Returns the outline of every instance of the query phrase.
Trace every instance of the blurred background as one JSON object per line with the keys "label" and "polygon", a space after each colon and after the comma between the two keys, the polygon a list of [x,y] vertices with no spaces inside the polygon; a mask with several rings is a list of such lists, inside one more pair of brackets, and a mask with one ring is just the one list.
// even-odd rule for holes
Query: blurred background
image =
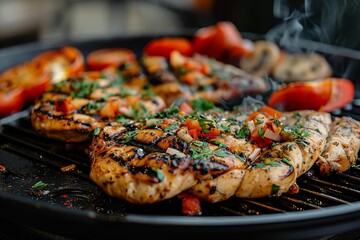
{"label": "blurred background", "polygon": [[71,0],[0,0],[0,48],[2,48],[24,43],[54,39],[84,39],[145,34],[162,34],[178,32],[187,29],[195,29],[213,24],[218,21],[227,20],[232,21],[241,32],[249,32],[264,35],[268,38],[276,40],[294,36],[339,46],[360,50],[360,0],[314,0],[207,0]]}

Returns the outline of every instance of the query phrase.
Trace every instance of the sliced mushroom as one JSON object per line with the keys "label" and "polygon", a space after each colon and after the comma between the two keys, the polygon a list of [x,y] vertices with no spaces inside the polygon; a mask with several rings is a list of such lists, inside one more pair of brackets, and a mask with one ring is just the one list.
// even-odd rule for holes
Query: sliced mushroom
{"label": "sliced mushroom", "polygon": [[276,64],[273,70],[273,76],[278,80],[286,82],[299,81],[310,81],[322,78],[330,77],[332,73],[332,70],[329,64],[325,58],[319,54],[315,53],[299,53],[295,54],[285,54],[284,59]]}
{"label": "sliced mushroom", "polygon": [[259,76],[263,76],[267,75],[275,64],[279,57],[280,51],[277,45],[269,41],[259,40],[254,43],[254,50],[252,54],[248,56],[241,59],[240,64],[240,68],[249,73],[255,75]]}

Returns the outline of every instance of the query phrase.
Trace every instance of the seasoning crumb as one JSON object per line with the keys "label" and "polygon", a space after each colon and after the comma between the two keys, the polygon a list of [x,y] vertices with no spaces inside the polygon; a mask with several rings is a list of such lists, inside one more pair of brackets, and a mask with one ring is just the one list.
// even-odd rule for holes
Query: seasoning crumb
{"label": "seasoning crumb", "polygon": [[71,164],[63,167],[61,167],[61,172],[67,172],[72,171],[76,169],[76,165],[75,164]]}

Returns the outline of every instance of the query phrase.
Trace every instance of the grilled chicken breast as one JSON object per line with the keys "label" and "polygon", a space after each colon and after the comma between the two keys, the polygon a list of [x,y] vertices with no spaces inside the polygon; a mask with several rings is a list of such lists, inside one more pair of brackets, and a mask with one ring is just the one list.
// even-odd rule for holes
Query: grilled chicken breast
{"label": "grilled chicken breast", "polygon": [[336,117],[332,123],[330,131],[325,150],[318,159],[317,164],[319,168],[321,174],[326,175],[330,174],[332,172],[343,172],[347,170],[354,165],[357,159],[360,146],[360,123],[357,121],[349,117]]}
{"label": "grilled chicken breast", "polygon": [[163,110],[166,106],[164,100],[158,96],[149,94],[145,90],[139,92],[124,86],[124,80],[114,78],[108,79],[89,79],[89,76],[84,78],[70,79],[62,81],[54,85],[47,91],[38,98],[31,111],[31,120],[33,128],[45,136],[58,140],[66,142],[80,142],[89,140],[89,133],[98,128],[102,128],[109,125],[116,125],[125,121],[130,121]]}
{"label": "grilled chicken breast", "polygon": [[287,123],[284,129],[284,137],[275,144],[262,149],[248,136],[242,134],[247,127],[247,121],[238,121],[244,117],[236,115],[232,120],[222,118],[223,114],[215,115],[198,114],[188,115],[182,115],[175,111],[170,117],[169,112],[158,114],[163,118],[153,118],[119,127],[113,126],[104,128],[99,135],[94,137],[90,147],[91,171],[89,177],[111,196],[117,197],[136,204],[146,204],[168,199],[182,192],[187,192],[205,201],[212,202],[222,201],[231,197],[254,198],[269,196],[286,192],[296,184],[296,179],[311,167],[325,147],[328,130],[331,120],[329,114],[307,111],[285,114],[284,119]]}

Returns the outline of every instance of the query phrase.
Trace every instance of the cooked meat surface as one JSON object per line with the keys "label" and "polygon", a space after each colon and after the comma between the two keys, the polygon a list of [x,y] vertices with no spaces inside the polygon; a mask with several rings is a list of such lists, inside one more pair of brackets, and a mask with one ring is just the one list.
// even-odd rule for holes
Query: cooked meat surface
{"label": "cooked meat surface", "polygon": [[360,146],[360,123],[357,121],[349,117],[338,117],[332,122],[330,131],[325,150],[318,159],[317,164],[319,168],[321,174],[326,175],[330,174],[332,172],[343,172],[347,170],[356,163]]}
{"label": "cooked meat surface", "polygon": [[91,169],[90,178],[102,188],[108,194],[136,204],[143,204],[152,203],[170,198],[184,191],[193,195],[204,201],[213,202],[223,201],[231,197],[252,198],[262,197],[285,193],[296,184],[296,179],[310,168],[324,149],[331,119],[329,114],[312,111],[304,111],[295,113],[286,113],[283,118],[285,122],[283,136],[272,146],[261,148],[247,136],[243,136],[239,133],[248,126],[250,120],[240,121],[244,116],[234,116],[232,120],[222,118],[224,114],[215,115],[199,114],[186,115],[177,113],[163,118],[153,118],[119,127],[115,126],[104,128],[99,135],[94,137],[90,149]]}

